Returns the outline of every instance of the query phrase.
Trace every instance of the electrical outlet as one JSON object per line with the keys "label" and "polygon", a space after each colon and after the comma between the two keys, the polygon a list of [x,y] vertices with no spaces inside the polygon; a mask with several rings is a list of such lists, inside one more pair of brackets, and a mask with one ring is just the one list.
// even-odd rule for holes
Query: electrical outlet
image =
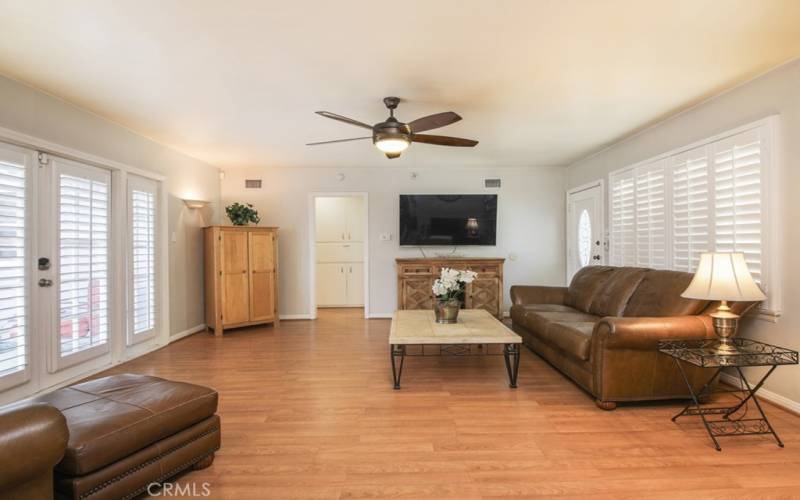
{"label": "electrical outlet", "polygon": [[379,236],[380,241],[390,241],[391,239],[391,233],[381,233]]}

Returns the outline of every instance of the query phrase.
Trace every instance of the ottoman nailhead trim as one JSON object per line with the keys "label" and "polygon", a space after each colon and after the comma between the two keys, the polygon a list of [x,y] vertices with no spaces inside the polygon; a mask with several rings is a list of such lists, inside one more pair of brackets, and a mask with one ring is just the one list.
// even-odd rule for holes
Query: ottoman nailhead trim
{"label": "ottoman nailhead trim", "polygon": [[[197,436],[186,442],[172,448],[160,454],[155,457],[140,464],[94,487],[80,496],[81,499],[88,498],[116,482],[162,459],[168,455],[177,451],[202,438],[219,431],[219,428],[213,428]],[[214,453],[220,448],[218,447],[210,452],[195,458],[173,469],[152,482],[160,482]],[[127,500],[133,498],[142,493],[146,490],[147,486],[140,488],[124,497],[123,500]]]}

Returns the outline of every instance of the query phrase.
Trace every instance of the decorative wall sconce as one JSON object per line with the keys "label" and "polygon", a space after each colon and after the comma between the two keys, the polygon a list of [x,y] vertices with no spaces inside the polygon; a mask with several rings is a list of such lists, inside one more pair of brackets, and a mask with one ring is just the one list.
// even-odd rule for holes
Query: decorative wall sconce
{"label": "decorative wall sconce", "polygon": [[186,206],[191,209],[201,209],[205,207],[208,203],[207,201],[201,200],[197,200],[185,199],[183,200]]}

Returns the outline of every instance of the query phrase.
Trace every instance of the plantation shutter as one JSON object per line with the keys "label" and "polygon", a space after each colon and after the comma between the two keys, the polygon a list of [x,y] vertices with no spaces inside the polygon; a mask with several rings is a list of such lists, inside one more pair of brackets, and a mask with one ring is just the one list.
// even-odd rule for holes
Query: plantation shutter
{"label": "plantation shutter", "polygon": [[666,238],[667,229],[665,164],[663,160],[635,169],[635,223],[634,227],[636,246],[635,266],[664,269],[667,265]]}
{"label": "plantation shutter", "polygon": [[715,221],[715,250],[719,252],[740,252],[744,254],[748,267],[756,282],[762,283],[762,172],[761,143],[758,129],[745,132],[721,141],[714,145],[713,157]]}
{"label": "plantation shutter", "polygon": [[609,174],[610,263],[616,266],[637,266],[694,272],[703,252],[743,252],[751,274],[764,290],[768,298],[761,308],[774,316],[781,314],[777,271],[766,264],[771,261],[764,256],[768,250],[767,213],[770,207],[766,183],[771,166],[770,150],[775,132],[773,122],[767,120],[709,140],[696,146],[664,155],[659,159]]}
{"label": "plantation shutter", "polygon": [[109,327],[109,295],[108,290],[109,254],[110,172],[101,169],[63,160],[55,160],[58,168],[58,194],[59,308],[59,358],[63,359],[85,351],[87,355],[107,350]]}
{"label": "plantation shutter", "polygon": [[130,229],[129,269],[130,283],[128,292],[129,344],[155,336],[156,316],[156,235],[157,183],[143,178],[132,176],[129,179],[128,198]]}
{"label": "plantation shutter", "polygon": [[634,179],[633,170],[613,174],[610,178],[610,202],[611,206],[610,215],[610,236],[612,243],[610,250],[610,264],[616,266],[634,265],[636,254]]}
{"label": "plantation shutter", "polygon": [[672,269],[692,273],[697,267],[701,253],[709,251],[712,234],[710,228],[711,216],[709,186],[708,148],[704,146],[676,155],[672,170]]}
{"label": "plantation shutter", "polygon": [[0,389],[24,381],[27,377],[29,362],[28,350],[30,335],[27,319],[27,304],[26,239],[26,168],[30,157],[10,146],[0,144]]}

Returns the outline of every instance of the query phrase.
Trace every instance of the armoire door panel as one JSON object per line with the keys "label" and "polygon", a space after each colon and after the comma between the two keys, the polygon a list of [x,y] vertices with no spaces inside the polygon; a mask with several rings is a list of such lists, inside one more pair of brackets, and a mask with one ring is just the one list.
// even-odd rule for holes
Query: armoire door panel
{"label": "armoire door panel", "polygon": [[274,280],[274,235],[270,233],[262,233],[249,233],[250,289],[250,321],[256,321],[272,319],[275,313]]}
{"label": "armoire door panel", "polygon": [[248,322],[250,317],[249,304],[248,247],[248,233],[241,231],[222,231],[221,236],[223,297],[222,304],[223,325],[227,325]]}
{"label": "armoire door panel", "polygon": [[274,318],[275,314],[274,282],[275,276],[274,272],[269,271],[265,272],[257,272],[253,271],[251,274],[250,284],[251,288],[251,302],[250,321],[255,321],[268,320]]}

